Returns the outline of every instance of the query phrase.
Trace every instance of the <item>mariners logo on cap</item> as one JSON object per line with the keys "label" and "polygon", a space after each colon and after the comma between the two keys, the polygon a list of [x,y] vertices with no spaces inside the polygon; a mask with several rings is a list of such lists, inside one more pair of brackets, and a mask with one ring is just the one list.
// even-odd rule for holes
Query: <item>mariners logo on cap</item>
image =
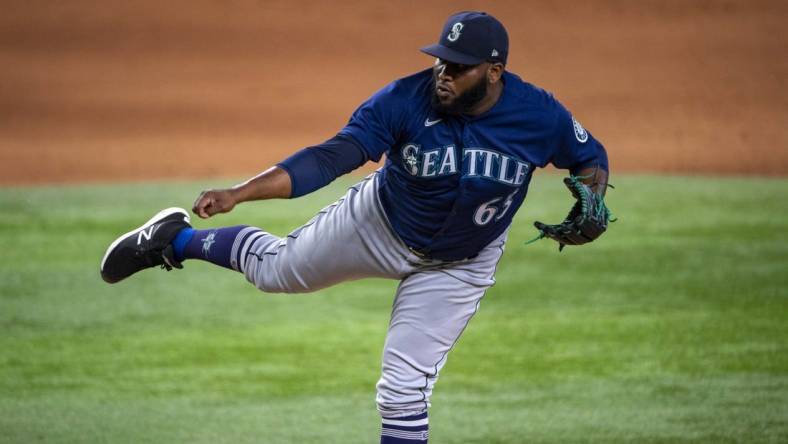
{"label": "mariners logo on cap", "polygon": [[464,25],[463,26],[462,22],[457,22],[452,26],[451,31],[447,37],[449,41],[453,42],[457,41],[460,36],[462,30]]}

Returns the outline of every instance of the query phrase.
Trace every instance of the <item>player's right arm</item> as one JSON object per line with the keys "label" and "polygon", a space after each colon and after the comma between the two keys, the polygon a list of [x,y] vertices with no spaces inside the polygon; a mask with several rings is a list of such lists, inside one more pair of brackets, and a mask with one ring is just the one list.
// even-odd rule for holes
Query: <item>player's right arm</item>
{"label": "player's right arm", "polygon": [[338,177],[354,170],[370,160],[379,161],[383,154],[395,141],[402,125],[406,108],[402,103],[402,94],[397,92],[397,81],[376,93],[356,110],[347,125],[336,136],[322,144],[302,149],[270,169],[230,189],[203,191],[195,202],[193,212],[203,219],[217,214],[229,212],[240,202],[278,198],[295,198],[309,193],[325,186]]}
{"label": "player's right arm", "polygon": [[203,191],[194,203],[193,212],[202,218],[207,218],[219,213],[229,212],[238,204],[243,202],[279,198],[295,198],[309,193],[325,186],[337,178],[363,165],[369,159],[365,151],[350,137],[338,135],[322,144],[302,149],[275,166],[248,180],[229,189],[211,190]]}
{"label": "player's right arm", "polygon": [[290,177],[287,172],[280,168],[275,166],[244,182],[228,189],[208,190],[202,191],[194,203],[192,210],[195,214],[204,219],[220,213],[226,213],[232,210],[237,204],[248,201],[278,198],[286,198],[290,196],[292,186]]}

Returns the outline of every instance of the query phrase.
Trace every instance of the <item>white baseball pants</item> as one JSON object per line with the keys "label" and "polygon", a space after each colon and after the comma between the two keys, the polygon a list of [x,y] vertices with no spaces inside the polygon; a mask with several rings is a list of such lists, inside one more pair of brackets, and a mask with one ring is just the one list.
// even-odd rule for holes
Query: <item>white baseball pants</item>
{"label": "white baseball pants", "polygon": [[428,410],[433,387],[450,351],[475,313],[486,290],[494,284],[495,268],[503,252],[507,232],[492,242],[473,258],[455,262],[445,262],[422,259],[409,250],[391,228],[378,199],[378,173],[374,173],[350,188],[344,197],[321,211],[308,223],[282,238],[252,227],[242,230],[236,238],[232,251],[231,265],[262,291],[272,293],[298,293],[311,292],[340,282],[369,277],[391,278],[401,281],[396,293],[382,359],[382,374],[377,384],[377,404],[382,417],[393,418],[417,414]]}

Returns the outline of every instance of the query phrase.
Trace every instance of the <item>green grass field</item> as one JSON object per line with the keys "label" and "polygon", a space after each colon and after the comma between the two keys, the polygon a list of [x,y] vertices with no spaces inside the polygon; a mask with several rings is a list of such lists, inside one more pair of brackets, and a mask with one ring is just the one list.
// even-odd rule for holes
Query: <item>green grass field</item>
{"label": "green grass field", "polygon": [[[534,235],[532,220],[558,221],[572,202],[557,175],[543,174],[535,179],[529,199],[518,215],[494,286],[449,359],[434,392],[430,423],[432,443],[788,443],[788,203],[787,179],[729,179],[643,176],[618,176],[608,201],[620,219],[598,243],[558,253],[556,245],[546,240],[525,247],[523,243]],[[201,187],[231,184],[225,182],[0,189],[0,442],[215,443],[372,443],[378,440],[379,421],[374,402],[374,390],[395,281],[371,280],[345,284],[312,295],[268,295],[257,291],[238,274],[193,261],[181,272],[148,271],[112,287],[98,276],[98,264],[108,243],[166,205],[190,206]],[[344,192],[346,181],[303,199],[242,205],[232,214],[195,224],[200,227],[248,223],[283,235]]]}

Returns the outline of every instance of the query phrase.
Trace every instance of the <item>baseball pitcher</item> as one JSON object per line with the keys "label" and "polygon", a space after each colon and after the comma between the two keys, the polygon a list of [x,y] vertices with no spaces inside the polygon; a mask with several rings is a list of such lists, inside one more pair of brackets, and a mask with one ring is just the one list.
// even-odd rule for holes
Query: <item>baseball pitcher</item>
{"label": "baseball pitcher", "polygon": [[282,239],[252,225],[203,230],[192,229],[188,212],[179,208],[164,209],[138,228],[110,243],[99,269],[103,280],[113,284],[149,267],[182,268],[184,260],[199,259],[243,274],[248,281],[264,292],[308,293],[342,282],[371,276],[399,280],[384,348],[376,401],[382,419],[381,444],[428,442],[428,411],[433,387],[452,347],[473,317],[487,289],[492,286],[512,218],[525,199],[535,168],[552,164],[571,173],[565,181],[576,201],[565,221],[551,226],[535,222],[540,234],[566,246],[591,242],[606,230],[610,216],[603,199],[608,177],[608,161],[604,147],[549,93],[506,71],[509,38],[502,23],[483,12],[462,12],[451,16],[442,29],[438,43],[421,49],[436,59],[432,67],[388,84],[356,109],[346,126],[326,142],[303,149],[270,169],[233,188],[203,191],[191,210],[202,219],[231,211],[238,203],[276,198],[296,198],[316,190],[371,160],[378,161],[385,154],[385,165],[348,190],[344,196]]}

